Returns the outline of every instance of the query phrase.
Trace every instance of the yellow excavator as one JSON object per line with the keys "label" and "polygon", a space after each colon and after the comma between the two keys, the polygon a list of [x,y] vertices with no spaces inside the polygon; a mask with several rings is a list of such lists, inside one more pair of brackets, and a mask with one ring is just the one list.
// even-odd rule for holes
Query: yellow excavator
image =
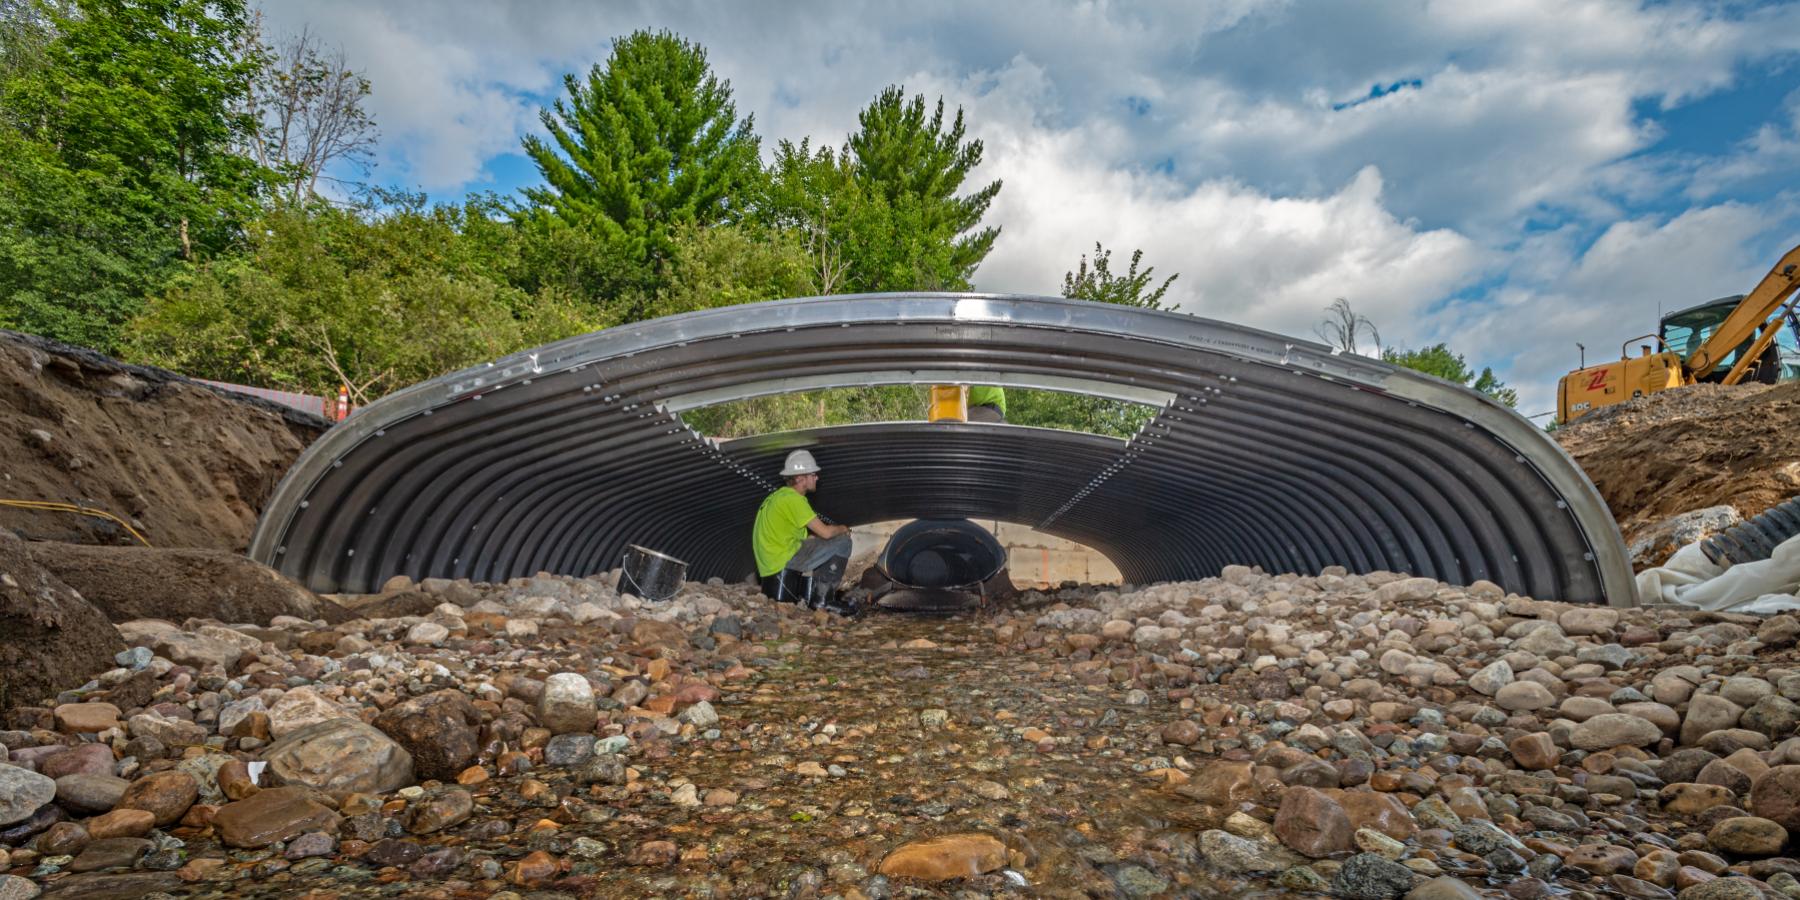
{"label": "yellow excavator", "polygon": [[[1749,380],[1769,384],[1800,378],[1800,319],[1793,296],[1800,285],[1800,246],[1788,252],[1749,294],[1719,299],[1663,316],[1658,332],[1624,341],[1620,360],[1578,369],[1562,377],[1558,387],[1558,422],[1567,423],[1598,409],[1661,391],[1706,382],[1734,385]],[[1628,356],[1630,344],[1649,338],[1661,347],[1660,352],[1643,343],[1637,357]]]}

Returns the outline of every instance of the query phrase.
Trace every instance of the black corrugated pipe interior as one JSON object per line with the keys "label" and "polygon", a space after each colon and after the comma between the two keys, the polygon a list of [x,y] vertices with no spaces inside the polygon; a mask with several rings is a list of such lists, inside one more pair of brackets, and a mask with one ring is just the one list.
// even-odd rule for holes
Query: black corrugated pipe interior
{"label": "black corrugated pipe interior", "polygon": [[[393,574],[499,580],[542,571],[585,574],[616,567],[627,544],[642,544],[688,561],[690,578],[742,578],[752,571],[748,526],[789,450],[808,447],[825,470],[817,508],[846,525],[909,518],[998,518],[1097,548],[1133,583],[1206,577],[1235,562],[1279,572],[1398,570],[1464,584],[1483,579],[1537,598],[1632,604],[1631,570],[1616,526],[1587,478],[1538,427],[1485,397],[1459,386],[1303,341],[1191,316],[1059,299],[958,294],[900,294],[813,298],[708,310],[588,334],[413,386],[366,407],[326,434],[297,461],[264,511],[250,554],[322,592],[371,591]],[[715,443],[687,428],[681,410],[747,396],[863,384],[959,381],[1075,391],[1152,403],[1160,412],[1133,440],[997,424],[903,422],[834,427]]]}
{"label": "black corrugated pipe interior", "polygon": [[902,526],[889,539],[877,561],[879,568],[897,585],[904,588],[935,590],[971,589],[993,578],[1007,565],[1006,550],[991,533],[968,519],[919,519]]}

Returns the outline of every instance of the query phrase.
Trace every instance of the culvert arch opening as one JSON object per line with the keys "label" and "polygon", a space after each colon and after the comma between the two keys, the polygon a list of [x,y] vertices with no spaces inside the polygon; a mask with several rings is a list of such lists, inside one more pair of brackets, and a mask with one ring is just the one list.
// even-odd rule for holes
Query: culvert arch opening
{"label": "culvert arch opening", "polygon": [[[368,591],[395,574],[499,580],[540,571],[582,574],[613,568],[627,543],[652,546],[690,562],[690,576],[738,579],[751,570],[747,528],[788,447],[812,446],[853,511],[845,524],[906,517],[1006,519],[1102,550],[1133,584],[1209,576],[1230,564],[1258,565],[1269,571],[1394,570],[1465,584],[1484,579],[1521,594],[1572,601],[1632,603],[1631,575],[1617,528],[1588,480],[1550,439],[1524,419],[1465,388],[1305,341],[1185,315],[1060,299],[957,294],[902,294],[813,298],[708,310],[596,332],[419,384],[367,406],[300,457],[266,508],[251,555],[321,591]],[[947,372],[968,383],[1004,377],[1073,379],[1100,389],[1169,398],[1130,439],[1016,426],[899,422],[806,429],[759,442],[711,441],[681,419],[681,403],[870,372],[903,372],[920,384]]]}

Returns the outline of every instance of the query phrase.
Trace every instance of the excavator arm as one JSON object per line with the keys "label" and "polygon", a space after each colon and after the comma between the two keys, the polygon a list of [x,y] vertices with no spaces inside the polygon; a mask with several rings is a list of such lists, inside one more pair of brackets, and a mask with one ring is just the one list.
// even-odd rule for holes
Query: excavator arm
{"label": "excavator arm", "polygon": [[1733,385],[1742,379],[1747,368],[1758,358],[1774,338],[1782,323],[1777,314],[1800,285],[1800,246],[1788,252],[1761,281],[1731,312],[1705,341],[1689,355],[1685,365],[1692,380],[1699,380],[1714,370],[1735,348],[1754,337],[1756,341],[1733,366],[1724,383]]}

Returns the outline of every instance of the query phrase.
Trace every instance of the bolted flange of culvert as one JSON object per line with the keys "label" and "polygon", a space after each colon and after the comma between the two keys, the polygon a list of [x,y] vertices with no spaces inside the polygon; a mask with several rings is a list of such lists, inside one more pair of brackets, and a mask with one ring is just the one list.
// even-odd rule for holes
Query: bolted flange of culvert
{"label": "bolted flange of culvert", "polygon": [[[629,544],[653,547],[689,563],[688,579],[740,580],[756,568],[747,529],[790,449],[809,447],[830,475],[814,508],[849,526],[916,518],[1003,520],[1096,549],[1132,583],[1205,579],[1236,563],[1303,575],[1340,565],[1353,572],[1394,571],[1465,585],[1485,581],[1523,595],[1630,606],[1636,599],[1626,547],[1598,491],[1568,456],[1534,424],[1471,389],[1311,342],[1190,315],[1055,298],[970,294],[911,293],[820,297],[715,308],[607,329],[505,357],[395,392],[359,410],[303,452],[266,504],[248,555],[322,593],[373,591],[394,575],[499,582],[536,573],[589,574],[614,567]],[[684,412],[756,397],[868,385],[956,383],[1060,391],[1149,406],[1156,415],[1129,439],[1000,423],[887,422],[825,427],[720,441],[695,432]]]}

